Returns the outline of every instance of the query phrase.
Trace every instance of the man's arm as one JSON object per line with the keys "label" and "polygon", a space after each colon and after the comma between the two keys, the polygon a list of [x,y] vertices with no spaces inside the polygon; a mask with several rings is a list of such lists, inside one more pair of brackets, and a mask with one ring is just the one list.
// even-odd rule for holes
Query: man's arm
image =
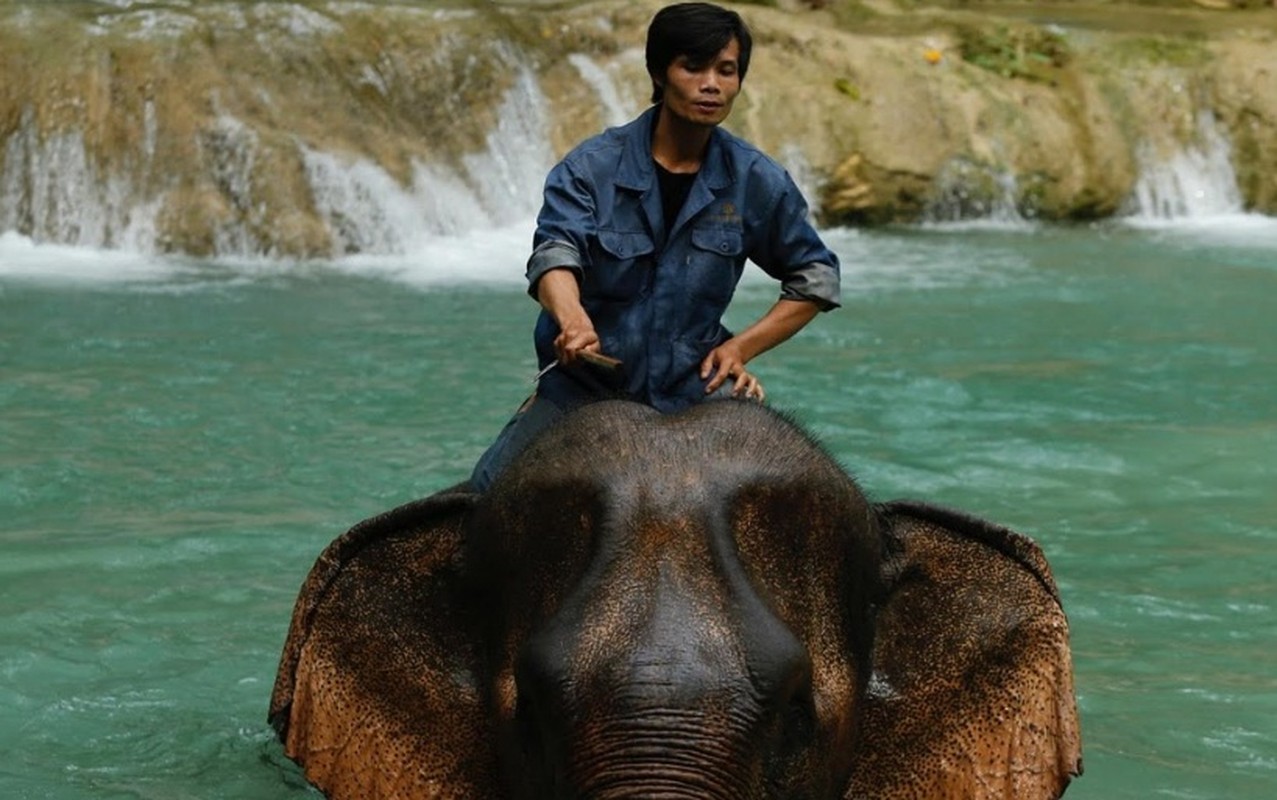
{"label": "man's arm", "polygon": [[819,312],[838,307],[840,265],[837,257],[824,243],[811,224],[805,200],[790,176],[782,172],[780,185],[772,207],[764,216],[771,223],[762,246],[749,257],[782,283],[780,299],[765,315],[748,328],[709,353],[701,365],[701,379],[711,378],[706,388],[707,394],[718,390],[729,377],[734,380],[733,395],[763,399],[765,394],[757,379],[745,371],[745,365],[755,357],[788,339],[810,322]]}
{"label": "man's arm", "polygon": [[575,362],[581,351],[600,352],[599,339],[592,322],[580,301],[580,289],[577,276],[573,268],[552,268],[540,275],[535,287],[537,299],[558,324],[560,331],[554,342],[557,357],[561,365],[569,365]]}
{"label": "man's arm", "polygon": [[757,379],[744,369],[749,361],[791,337],[811,321],[821,310],[815,301],[781,299],[762,317],[739,334],[728,340],[710,352],[701,364],[701,379],[711,378],[705,390],[707,394],[715,392],[730,376],[734,381],[733,394],[764,399],[765,395]]}

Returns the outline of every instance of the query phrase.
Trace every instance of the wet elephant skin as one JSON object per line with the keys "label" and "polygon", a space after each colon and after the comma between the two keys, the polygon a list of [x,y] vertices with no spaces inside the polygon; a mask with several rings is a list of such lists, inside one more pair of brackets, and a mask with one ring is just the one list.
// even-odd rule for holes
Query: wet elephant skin
{"label": "wet elephant skin", "polygon": [[802,428],[757,404],[723,400],[668,417],[631,403],[600,403],[573,414],[540,437],[482,497],[450,490],[361,523],[328,547],[302,587],[281,662],[269,715],[290,755],[329,797],[588,799],[1058,797],[1082,767],[1066,622],[1050,571],[1037,546],[1024,536],[976,518],[919,503],[873,503]]}

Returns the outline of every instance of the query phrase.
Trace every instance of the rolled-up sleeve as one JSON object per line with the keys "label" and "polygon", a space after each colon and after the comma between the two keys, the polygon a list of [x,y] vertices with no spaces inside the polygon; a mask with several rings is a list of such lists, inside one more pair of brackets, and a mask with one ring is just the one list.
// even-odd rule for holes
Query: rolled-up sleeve
{"label": "rolled-up sleeve", "polygon": [[789,278],[782,283],[781,297],[785,299],[814,301],[822,311],[827,311],[841,306],[840,280],[837,268],[831,265],[818,262],[813,262],[796,268]]}
{"label": "rolled-up sleeve", "polygon": [[813,301],[823,311],[839,307],[841,303],[839,259],[825,244],[809,220],[808,207],[796,185],[787,174],[769,217],[769,234],[764,239],[764,246],[753,260],[770,275],[781,282],[781,299]]}
{"label": "rolled-up sleeve", "polygon": [[588,251],[586,242],[589,231],[593,229],[595,214],[594,196],[586,179],[576,173],[569,162],[565,160],[552,169],[545,182],[542,207],[537,219],[537,226],[533,240],[533,251],[527,263],[526,272],[529,294],[536,299],[537,283],[544,274],[552,269],[569,268],[580,278],[584,263],[582,254]]}

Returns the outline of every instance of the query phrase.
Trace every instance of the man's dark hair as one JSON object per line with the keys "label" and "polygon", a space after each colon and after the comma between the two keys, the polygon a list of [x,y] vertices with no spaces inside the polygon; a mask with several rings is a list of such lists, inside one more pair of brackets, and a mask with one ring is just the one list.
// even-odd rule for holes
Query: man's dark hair
{"label": "man's dark hair", "polygon": [[751,34],[743,19],[735,12],[709,3],[689,2],[667,6],[659,10],[649,25],[646,44],[646,68],[653,81],[652,103],[661,102],[663,95],[663,83],[670,65],[682,55],[694,64],[708,63],[734,38],[738,41],[740,49],[738,67],[739,78],[743,81],[748,68],[752,46]]}

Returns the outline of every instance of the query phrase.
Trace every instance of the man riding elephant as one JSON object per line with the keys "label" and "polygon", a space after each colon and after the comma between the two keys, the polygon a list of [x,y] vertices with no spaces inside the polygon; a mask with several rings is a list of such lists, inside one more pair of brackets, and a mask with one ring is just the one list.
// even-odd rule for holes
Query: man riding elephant
{"label": "man riding elephant", "polygon": [[[543,376],[536,391],[480,462],[470,482],[359,524],[324,550],[301,590],[279,667],[268,718],[309,780],[332,798],[471,798],[475,800],[819,800],[1058,797],[1082,767],[1066,624],[1049,567],[1032,541],[1005,528],[953,511],[911,502],[873,503],[809,434],[762,405],[715,398],[723,394],[762,398],[761,388],[744,365],[838,302],[838,261],[810,227],[802,198],[782,168],[721,128],[749,64],[749,33],[734,13],[703,4],[684,4],[658,13],[647,44],[656,105],[633,122],[580,145],[550,174],[529,267],[530,289],[544,307],[534,335]],[[720,322],[747,257],[781,281],[781,298],[760,320],[734,336]]]}
{"label": "man riding elephant", "polygon": [[[730,113],[750,64],[753,37],[738,13],[707,3],[679,3],[659,10],[649,27],[645,54],[654,104],[632,122],[593,137],[572,150],[548,175],[527,272],[530,293],[543,307],[533,335],[541,371],[536,393],[527,399],[475,467],[470,483],[480,492],[537,433],[567,411],[598,399],[624,397],[670,413],[723,391],[739,397],[764,399],[764,388],[745,366],[754,358],[791,337],[822,311],[839,306],[839,261],[810,224],[806,202],[788,173],[770,157],[719,127]],[[762,317],[736,335],[721,322],[748,258],[780,281],[780,298]]]}

